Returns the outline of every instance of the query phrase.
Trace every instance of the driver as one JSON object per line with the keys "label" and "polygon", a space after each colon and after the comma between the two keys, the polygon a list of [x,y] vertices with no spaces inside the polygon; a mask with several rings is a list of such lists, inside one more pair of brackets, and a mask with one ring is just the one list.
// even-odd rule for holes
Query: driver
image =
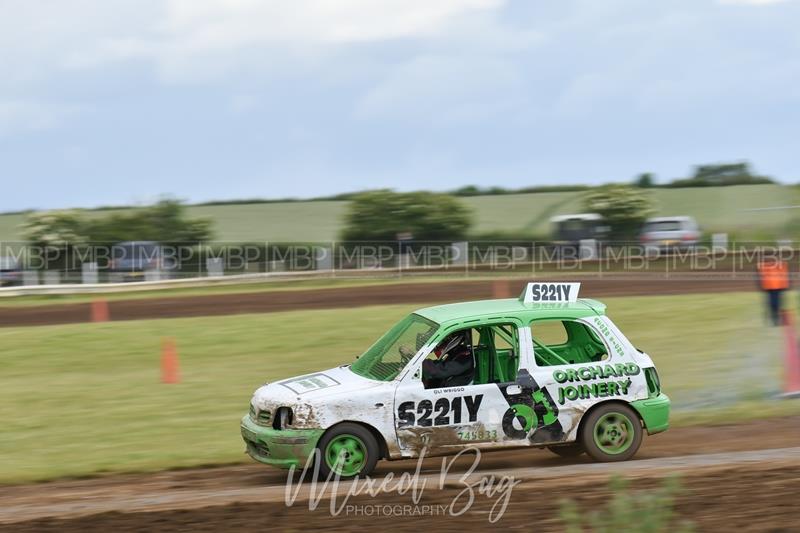
{"label": "driver", "polygon": [[424,360],[422,366],[422,378],[426,388],[434,388],[446,386],[460,386],[469,384],[472,380],[474,372],[474,360],[469,340],[469,330],[451,334],[441,341],[433,351],[436,358]]}

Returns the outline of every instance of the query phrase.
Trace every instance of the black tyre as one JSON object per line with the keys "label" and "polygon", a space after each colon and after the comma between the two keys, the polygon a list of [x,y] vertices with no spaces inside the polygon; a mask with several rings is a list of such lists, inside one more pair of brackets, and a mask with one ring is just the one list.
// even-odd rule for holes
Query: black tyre
{"label": "black tyre", "polygon": [[583,454],[585,450],[581,442],[577,442],[567,444],[554,446],[548,446],[548,450],[557,455],[564,458],[574,458],[579,456]]}
{"label": "black tyre", "polygon": [[366,476],[373,471],[379,458],[380,450],[378,443],[372,433],[361,425],[350,423],[342,423],[332,428],[324,434],[317,445],[317,449],[320,456],[320,477],[327,478],[334,471],[339,475],[340,479],[346,479]]}
{"label": "black tyre", "polygon": [[624,461],[630,459],[638,450],[641,444],[643,436],[643,429],[638,415],[629,407],[623,404],[614,403],[602,405],[590,412],[582,425],[580,439],[588,455],[597,461],[606,462]]}

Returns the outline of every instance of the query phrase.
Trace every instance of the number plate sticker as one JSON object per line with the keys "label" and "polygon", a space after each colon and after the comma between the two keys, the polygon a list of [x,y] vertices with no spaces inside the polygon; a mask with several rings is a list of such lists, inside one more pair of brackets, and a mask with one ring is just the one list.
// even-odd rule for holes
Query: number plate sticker
{"label": "number plate sticker", "polygon": [[409,401],[400,403],[396,414],[399,428],[415,426],[426,427],[437,426],[458,425],[462,423],[473,423],[477,421],[479,411],[483,398],[483,393],[473,396],[459,396],[452,398],[441,397],[435,400],[424,399],[417,402]]}
{"label": "number plate sticker", "polygon": [[522,297],[524,303],[568,303],[577,301],[580,288],[580,283],[540,283],[528,283]]}

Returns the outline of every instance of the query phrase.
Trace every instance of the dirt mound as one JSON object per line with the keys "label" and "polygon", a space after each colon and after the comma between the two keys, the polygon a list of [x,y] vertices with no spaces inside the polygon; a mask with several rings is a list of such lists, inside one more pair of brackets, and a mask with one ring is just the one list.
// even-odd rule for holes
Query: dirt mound
{"label": "dirt mound", "polygon": [[[262,313],[295,310],[345,308],[361,306],[406,303],[443,303],[497,297],[515,296],[521,292],[525,280],[515,279],[500,287],[505,294],[499,294],[494,280],[474,280],[433,283],[408,283],[379,285],[360,287],[242,293],[196,296],[152,298],[111,301],[109,307],[111,320],[128,320],[227,315],[247,313]],[[594,297],[633,295],[648,295],[753,290],[753,281],[714,278],[702,279],[673,279],[639,277],[628,279],[583,279],[582,293]],[[22,307],[0,307],[0,327],[63,324],[90,321],[90,304],[57,304],[53,305]]]}

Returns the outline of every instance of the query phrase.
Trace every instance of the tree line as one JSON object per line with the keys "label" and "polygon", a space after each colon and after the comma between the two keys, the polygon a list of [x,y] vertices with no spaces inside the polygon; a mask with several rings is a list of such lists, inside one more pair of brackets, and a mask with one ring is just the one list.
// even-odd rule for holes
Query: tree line
{"label": "tree line", "polygon": [[[456,241],[476,237],[471,231],[475,214],[458,198],[483,194],[506,194],[509,190],[498,188],[484,189],[468,186],[449,193],[415,192],[396,192],[389,190],[368,191],[347,196],[349,203],[340,237],[343,241]],[[175,200],[163,200],[150,207],[113,210],[108,212],[76,210],[38,212],[28,215],[23,226],[23,234],[29,243],[46,246],[73,245],[84,243],[113,243],[127,241],[155,241],[163,243],[181,243],[207,241],[213,238],[212,220],[204,218],[187,219],[183,204]],[[519,189],[512,192],[586,191],[582,198],[582,211],[600,214],[610,228],[610,237],[614,239],[628,239],[634,236],[643,222],[654,212],[653,202],[645,190],[656,186],[652,174],[642,174],[630,184],[614,184],[597,187],[579,186],[548,186]],[[753,174],[747,163],[697,166],[692,177],[660,186],[664,187],[683,186],[704,187],[774,182],[768,178]]]}

